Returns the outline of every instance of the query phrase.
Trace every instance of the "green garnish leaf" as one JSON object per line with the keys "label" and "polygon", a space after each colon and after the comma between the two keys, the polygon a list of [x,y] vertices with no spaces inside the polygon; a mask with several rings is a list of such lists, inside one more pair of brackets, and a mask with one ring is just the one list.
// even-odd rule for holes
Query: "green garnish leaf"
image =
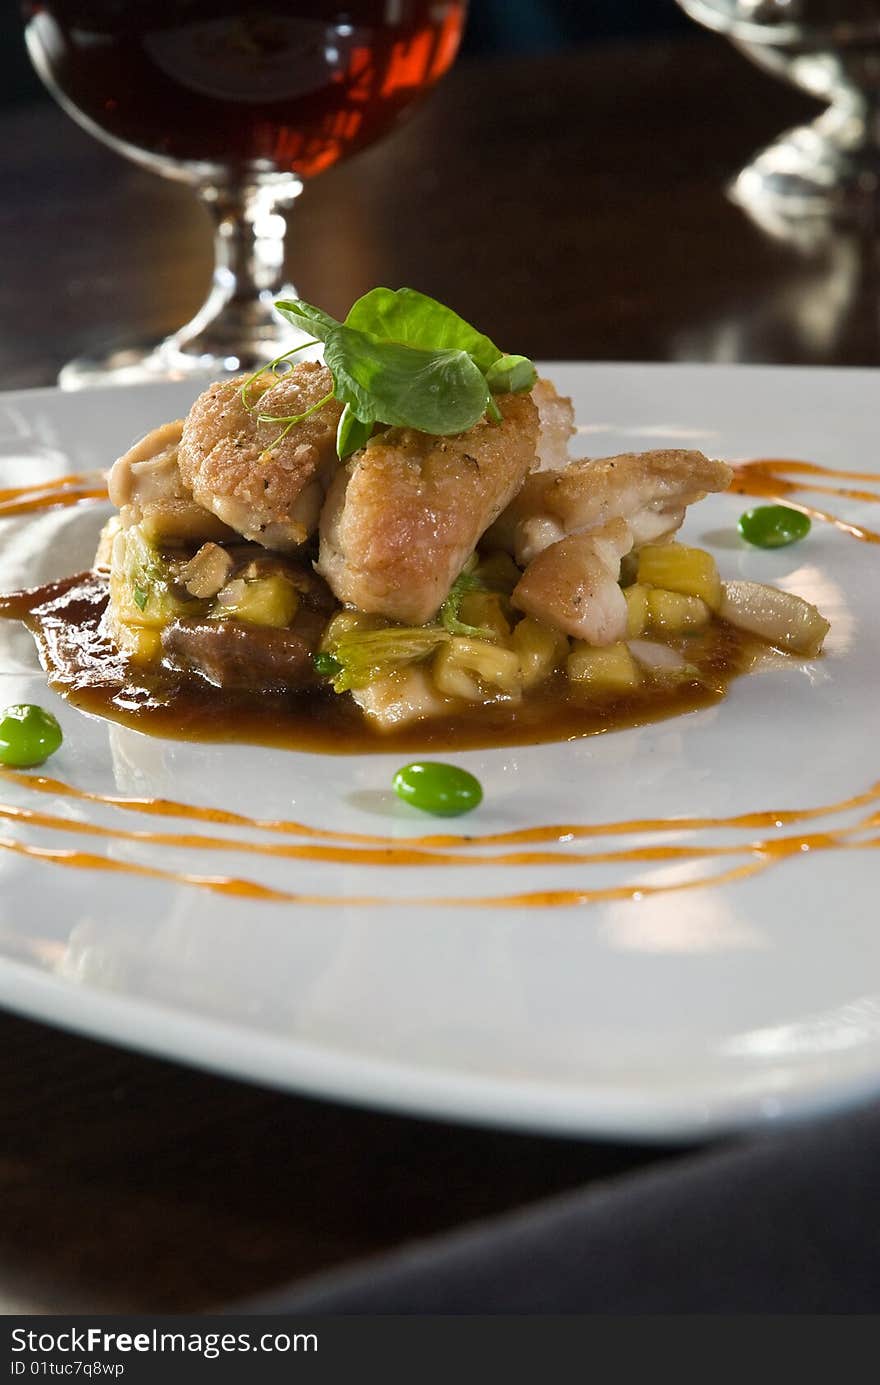
{"label": "green garnish leaf", "polygon": [[355,452],[365,446],[372,434],[373,428],[373,420],[361,421],[347,403],[340,418],[337,433],[337,453],[340,459],[344,460]]}
{"label": "green garnish leaf", "polygon": [[493,394],[502,393],[518,393],[532,390],[537,380],[537,371],[532,362],[523,356],[515,355],[504,355],[493,364],[486,373],[487,383]]}
{"label": "green garnish leaf", "polygon": [[[486,415],[497,424],[503,419],[493,394],[530,391],[538,375],[526,357],[504,354],[491,340],[437,300],[411,289],[375,288],[356,301],[342,324],[312,305],[299,300],[280,300],[275,306],[285,318],[323,342],[325,362],[333,377],[335,398],[346,406],[337,430],[337,451],[343,459],[365,445],[374,423],[413,428],[434,436],[448,436],[468,431]],[[288,431],[298,420],[280,419]]]}
{"label": "green garnish leaf", "polygon": [[336,320],[322,310],[301,300],[277,300],[274,306],[279,313],[294,325],[308,332],[321,341],[325,341],[330,332],[340,325]]}
{"label": "green garnish leaf", "polygon": [[314,654],[313,663],[315,670],[319,675],[330,678],[334,678],[342,672],[343,666],[333,655],[325,651]]}
{"label": "green garnish leaf", "polygon": [[428,434],[444,436],[468,431],[484,416],[491,398],[483,373],[466,352],[458,350],[426,350],[380,340],[344,325],[330,333],[325,342],[325,360],[334,378],[337,398],[349,406],[361,421],[373,419],[395,426],[410,427]]}
{"label": "green garnish leaf", "polygon": [[346,326],[369,334],[379,340],[398,343],[429,351],[465,351],[484,374],[497,362],[503,359],[503,354],[488,337],[480,333],[453,311],[429,296],[407,287],[396,291],[377,287],[356,301],[345,319]]}
{"label": "green garnish leaf", "polygon": [[143,612],[147,603],[149,594],[147,589],[134,585],[132,593],[132,599],[139,610]]}
{"label": "green garnish leaf", "polygon": [[460,609],[462,601],[467,593],[476,591],[485,592],[492,590],[475,571],[466,569],[459,574],[439,612],[440,623],[451,636],[459,636],[475,639],[490,640],[494,639],[494,632],[488,628],[472,626],[460,620]]}
{"label": "green garnish leaf", "polygon": [[392,626],[380,630],[353,632],[344,636],[332,650],[332,657],[340,665],[340,672],[333,677],[332,685],[336,693],[362,688],[408,663],[420,662],[429,657],[439,645],[448,641],[449,635],[443,628],[435,626],[415,627]]}

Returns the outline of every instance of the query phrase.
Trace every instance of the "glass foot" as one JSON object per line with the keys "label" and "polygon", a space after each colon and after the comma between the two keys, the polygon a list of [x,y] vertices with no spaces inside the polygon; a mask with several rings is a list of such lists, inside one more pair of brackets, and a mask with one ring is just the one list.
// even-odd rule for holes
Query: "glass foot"
{"label": "glass foot", "polygon": [[820,214],[851,223],[873,220],[880,208],[880,149],[866,140],[865,121],[856,113],[835,111],[831,109],[813,123],[787,132],[765,149],[741,171],[729,189],[734,200],[748,208],[767,207],[782,215]]}
{"label": "glass foot", "polygon": [[[180,349],[173,338],[116,346],[99,355],[78,357],[67,363],[59,372],[58,385],[68,391],[107,385],[127,385],[191,379],[206,382],[247,373],[258,369],[283,351],[290,349],[306,338],[291,328],[284,336],[273,334],[264,341],[233,349],[190,351]],[[320,359],[318,347],[303,349],[297,360]]]}
{"label": "glass foot", "polygon": [[[222,362],[182,357],[176,361],[163,350],[161,340],[154,340],[109,349],[100,355],[79,357],[67,363],[59,372],[58,383],[61,388],[69,391],[105,385],[126,385],[201,377],[221,376],[230,372]],[[237,363],[231,370],[238,371]]]}

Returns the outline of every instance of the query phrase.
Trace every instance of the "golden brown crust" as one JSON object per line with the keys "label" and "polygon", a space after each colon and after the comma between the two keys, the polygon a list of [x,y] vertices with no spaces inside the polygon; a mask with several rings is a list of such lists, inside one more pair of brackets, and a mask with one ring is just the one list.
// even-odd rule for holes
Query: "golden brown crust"
{"label": "golden brown crust", "polygon": [[483,532],[514,496],[534,459],[538,433],[538,413],[528,395],[510,395],[497,398],[503,420],[498,426],[484,419],[464,434],[443,438],[397,427],[376,435],[334,480],[321,519],[321,546],[318,567],[338,598],[368,612],[418,624],[432,618]]}
{"label": "golden brown crust", "polygon": [[[313,362],[302,362],[276,382],[271,374],[255,381],[248,395],[259,407],[248,410],[241,396],[246,377],[212,384],[193,404],[184,426],[178,455],[181,474],[196,500],[248,538],[282,548],[303,540],[315,525],[324,485],[336,463],[335,437],[342,406],[332,398],[278,441],[284,422],[258,422],[258,414],[270,414],[280,419],[306,412],[334,390],[329,370]],[[320,493],[297,505],[316,481],[322,483]]]}

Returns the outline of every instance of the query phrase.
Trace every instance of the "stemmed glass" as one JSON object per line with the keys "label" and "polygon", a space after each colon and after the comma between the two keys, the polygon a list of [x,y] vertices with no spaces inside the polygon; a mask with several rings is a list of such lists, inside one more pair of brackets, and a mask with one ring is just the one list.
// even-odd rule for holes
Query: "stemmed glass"
{"label": "stemmed glass", "polygon": [[286,210],[300,194],[304,182],[382,136],[449,69],[457,53],[468,0],[127,0],[29,0],[23,6],[27,47],[37,72],[58,102],[86,130],[130,159],[162,175],[190,183],[210,213],[215,229],[215,267],[210,295],[194,318],[162,341],[127,345],[98,358],[75,360],[64,367],[59,378],[64,387],[250,370],[295,344],[294,330],[273,311],[275,298],[297,296],[285,277]]}
{"label": "stemmed glass", "polygon": [[738,176],[731,190],[735,198],[753,209],[770,208],[772,215],[830,214],[843,220],[860,221],[876,212],[880,191],[880,0],[676,0],[694,20],[725,35],[754,62],[830,105],[814,122],[786,132],[754,158]]}

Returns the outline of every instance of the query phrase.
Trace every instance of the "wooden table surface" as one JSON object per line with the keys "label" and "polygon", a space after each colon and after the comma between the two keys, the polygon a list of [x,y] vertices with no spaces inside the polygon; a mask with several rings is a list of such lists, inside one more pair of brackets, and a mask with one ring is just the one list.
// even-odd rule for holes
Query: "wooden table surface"
{"label": "wooden table surface", "polygon": [[[556,57],[461,64],[434,97],[392,138],[308,187],[292,217],[291,271],[302,295],[341,316],[356,295],[377,283],[412,284],[447,300],[508,348],[545,359],[730,360],[878,364],[880,357],[874,240],[869,234],[807,234],[802,226],[794,243],[762,231],[723,197],[723,184],[762,142],[815,109],[716,40],[698,37],[681,42],[607,47]],[[5,1014],[0,1025],[0,1311],[199,1310],[269,1288],[674,1153],[436,1124],[296,1098],[123,1052]],[[190,315],[204,295],[210,271],[208,224],[188,190],[139,171],[95,143],[48,103],[3,114],[0,213],[0,378],[6,387],[50,384],[64,360],[115,337],[170,330]]]}

